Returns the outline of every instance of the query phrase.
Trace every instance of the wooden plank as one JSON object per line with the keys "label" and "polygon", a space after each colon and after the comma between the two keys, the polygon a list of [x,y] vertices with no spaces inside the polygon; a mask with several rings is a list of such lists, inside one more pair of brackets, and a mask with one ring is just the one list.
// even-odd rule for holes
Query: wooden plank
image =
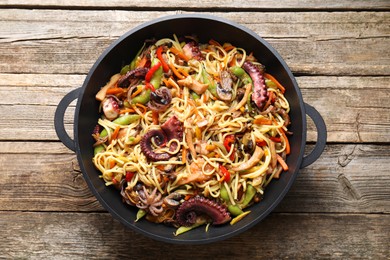
{"label": "wooden plank", "polygon": [[263,9],[288,10],[292,9],[327,10],[357,10],[362,9],[366,10],[389,9],[390,7],[388,2],[384,0],[351,0],[345,1],[329,0],[325,1],[317,0],[308,1],[290,0],[273,1],[269,0],[260,1],[252,0],[243,1],[238,4],[233,1],[211,0],[189,1],[171,1],[167,0],[159,1],[145,1],[137,0],[129,2],[117,0],[113,0],[108,2],[101,1],[85,0],[80,1],[72,0],[65,1],[47,0],[32,0],[28,1],[8,0],[0,0],[0,7],[29,7],[29,6],[45,8],[87,8],[102,8],[109,9],[122,8],[131,9],[158,8],[191,9],[193,10],[209,8],[216,9]]}
{"label": "wooden plank", "polygon": [[[390,165],[390,150],[388,145],[329,145],[322,156],[313,165],[301,170],[291,190],[276,210],[276,212],[323,212],[330,213],[334,212],[343,213],[390,213],[390,195],[389,191],[390,179],[388,172]],[[42,142],[1,142],[0,153],[1,176],[0,181],[0,209],[14,211],[18,210],[27,211],[102,211],[103,209],[90,192],[81,174],[75,155],[60,143]],[[309,145],[307,149],[311,150],[313,146]]]}
{"label": "wooden plank", "polygon": [[[390,31],[390,17],[387,12],[287,12],[282,14],[271,12],[262,12],[259,20],[259,13],[253,12],[235,12],[227,13],[213,12],[210,13],[239,23],[249,28],[269,41],[283,57],[294,72],[299,74],[360,75],[389,75],[390,69],[389,57]],[[1,22],[0,27],[0,73],[39,73],[86,74],[100,54],[116,39],[125,32],[139,24],[157,17],[178,13],[180,11],[164,11],[160,12],[142,11],[83,11],[6,9],[0,11]]]}
{"label": "wooden plank", "polygon": [[[390,143],[390,123],[389,102],[390,94],[389,77],[339,77],[321,76],[315,77],[301,76],[296,78],[303,95],[303,100],[317,109],[323,117],[327,125],[329,142],[367,142]],[[3,120],[0,121],[0,140],[58,140],[54,130],[53,120],[56,107],[59,102],[66,93],[82,85],[85,78],[84,75],[18,74],[0,74],[0,94],[3,98],[0,102],[0,113]],[[74,101],[65,114],[65,121],[66,129],[72,134],[75,105]],[[316,129],[308,118],[308,141],[316,141]]]}
{"label": "wooden plank", "polygon": [[[185,255],[191,255],[191,259],[222,259],[226,258],[245,259],[310,259],[314,258],[327,259],[333,258],[342,259],[385,259],[389,257],[390,229],[390,216],[381,214],[361,215],[339,214],[335,215],[321,214],[272,214],[263,221],[247,231],[224,241],[203,245],[174,245],[152,240],[134,232],[112,219],[110,215],[103,213],[37,213],[15,212],[0,212],[0,222],[2,226],[1,247],[0,252],[3,257],[15,259],[23,258],[36,259],[46,258],[65,259],[95,259],[108,258],[112,259],[132,257],[136,256],[148,259],[181,259]],[[169,245],[169,251],[166,250]]]}
{"label": "wooden plank", "polygon": [[[323,117],[327,126],[328,138],[330,142],[335,142],[339,141],[344,142],[390,142],[390,106],[388,101],[390,97],[390,91],[389,78],[385,77],[297,77],[297,81],[301,89],[304,101],[317,109]],[[313,123],[308,118],[308,140],[316,140],[316,132]]]}

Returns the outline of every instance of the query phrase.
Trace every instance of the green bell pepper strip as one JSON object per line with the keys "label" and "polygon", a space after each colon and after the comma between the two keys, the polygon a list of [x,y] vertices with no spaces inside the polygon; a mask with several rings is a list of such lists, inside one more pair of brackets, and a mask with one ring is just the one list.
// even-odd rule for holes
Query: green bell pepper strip
{"label": "green bell pepper strip", "polygon": [[120,117],[119,117],[112,122],[121,125],[128,125],[132,123],[141,118],[141,116],[137,114],[127,114],[129,115],[124,115]]}
{"label": "green bell pepper strip", "polygon": [[101,144],[97,146],[94,148],[94,155],[98,154],[99,153],[104,151],[105,149],[104,145]]}
{"label": "green bell pepper strip", "polygon": [[238,216],[244,213],[242,209],[248,206],[248,205],[252,200],[256,193],[256,189],[251,185],[248,185],[247,190],[246,189],[244,200],[239,204],[234,205],[230,203],[230,199],[226,188],[222,183],[220,191],[220,195],[221,199],[227,203],[228,207],[228,211],[234,216]]}
{"label": "green bell pepper strip", "polygon": [[217,86],[215,82],[212,78],[206,71],[203,65],[202,76],[204,84],[208,84],[208,89],[213,96],[217,97]]}
{"label": "green bell pepper strip", "polygon": [[265,84],[267,87],[268,88],[272,88],[277,89],[278,88],[276,84],[272,81],[268,79],[265,79]]}
{"label": "green bell pepper strip", "polygon": [[[113,121],[111,122],[121,125],[128,125],[132,123],[141,118],[141,116],[137,114],[129,114],[117,118]],[[100,134],[100,137],[106,137],[108,134],[107,130],[105,129],[103,129]]]}
{"label": "green bell pepper strip", "polygon": [[200,223],[196,223],[191,226],[187,227],[188,226],[180,226],[176,231],[175,233],[174,231],[174,236],[177,236],[184,233],[196,228],[200,226],[206,224],[201,222]]}
{"label": "green bell pepper strip", "polygon": [[193,100],[196,100],[200,98],[200,96],[196,93],[192,91],[191,92],[191,96]]}
{"label": "green bell pepper strip", "polygon": [[[157,89],[160,87],[162,75],[163,75],[163,71],[162,66],[159,66],[157,70],[154,73],[150,80],[150,84],[155,88],[153,89]],[[139,95],[133,98],[131,101],[132,104],[138,104],[136,103],[146,104],[150,99],[150,95],[151,91],[150,89],[146,89]],[[152,60],[152,65],[151,63],[152,68],[160,62],[157,58],[156,58]]]}
{"label": "green bell pepper strip", "polygon": [[126,65],[123,67],[122,68],[120,72],[120,75],[125,75],[129,70],[130,72],[130,65]]}
{"label": "green bell pepper strip", "polygon": [[230,70],[233,74],[241,79],[245,85],[251,83],[253,83],[253,81],[249,75],[249,74],[246,73],[245,70],[240,67],[236,66],[232,67],[231,66]]}
{"label": "green bell pepper strip", "polygon": [[226,188],[224,184],[222,183],[220,191],[220,196],[225,202],[230,203],[230,201],[228,193]]}
{"label": "green bell pepper strip", "polygon": [[231,204],[229,196],[226,188],[224,184],[221,185],[220,193],[220,197],[226,202],[228,206],[228,210],[233,216],[237,216],[243,213],[240,206],[239,205],[235,205]]}
{"label": "green bell pepper strip", "polygon": [[256,193],[256,189],[251,185],[248,185],[247,188],[243,202],[241,203],[241,207],[244,208],[251,202]]}
{"label": "green bell pepper strip", "polygon": [[137,96],[133,98],[132,97],[131,103],[134,104],[140,103],[141,104],[146,104],[150,99],[150,95],[151,91],[152,90],[148,89],[146,90],[145,90],[140,94]]}
{"label": "green bell pepper strip", "polygon": [[243,212],[239,206],[237,205],[228,205],[228,210],[233,216],[237,216],[242,214]]}
{"label": "green bell pepper strip", "polygon": [[136,222],[141,219],[145,216],[147,212],[145,210],[141,209],[140,208],[137,212],[135,222]]}

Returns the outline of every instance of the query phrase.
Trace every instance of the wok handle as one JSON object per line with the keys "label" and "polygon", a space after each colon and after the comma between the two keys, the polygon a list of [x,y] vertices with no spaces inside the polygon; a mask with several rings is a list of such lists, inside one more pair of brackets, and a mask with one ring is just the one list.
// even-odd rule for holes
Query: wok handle
{"label": "wok handle", "polygon": [[76,148],[74,140],[69,136],[65,129],[64,122],[64,117],[66,109],[68,108],[70,103],[79,97],[79,95],[81,88],[78,88],[73,90],[64,96],[62,100],[59,103],[55,112],[54,121],[55,130],[58,137],[63,144],[68,148],[73,151],[76,151]]}
{"label": "wok handle", "polygon": [[326,145],[327,135],[327,131],[325,123],[322,117],[317,110],[313,107],[305,103],[305,107],[306,113],[313,121],[316,127],[317,131],[317,141],[315,146],[313,150],[307,156],[303,157],[303,160],[301,164],[300,168],[303,168],[308,166],[313,163],[319,158],[323,151]]}

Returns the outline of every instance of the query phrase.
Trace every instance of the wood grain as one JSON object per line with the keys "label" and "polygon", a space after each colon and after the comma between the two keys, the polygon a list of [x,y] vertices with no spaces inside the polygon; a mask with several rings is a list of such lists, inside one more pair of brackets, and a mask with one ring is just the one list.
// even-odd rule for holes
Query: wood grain
{"label": "wood grain", "polygon": [[[389,146],[366,145],[329,145],[324,153],[313,165],[301,170],[296,181],[288,194],[275,212],[313,212],[342,213],[346,212],[355,213],[390,213],[390,193],[387,186],[390,180],[387,170],[390,166],[390,151]],[[90,192],[82,176],[74,154],[59,143],[42,142],[2,142],[0,149],[0,163],[2,167],[2,178],[0,178],[0,209],[14,211],[18,210],[29,211],[102,211],[103,209]],[[308,146],[309,151],[313,146]]]}
{"label": "wood grain", "polygon": [[[386,0],[314,0],[310,1],[292,0],[275,1],[271,0],[224,1],[220,0],[178,1],[156,1],[30,0],[0,0],[0,146],[0,258],[11,259],[180,259],[184,258],[201,259],[389,259],[390,229],[390,113],[390,2]],[[328,129],[328,143],[322,156],[313,164],[299,171],[298,177],[284,199],[266,219],[244,233],[221,242],[198,246],[170,245],[147,238],[125,227],[113,218],[98,202],[89,190],[81,172],[75,154],[59,142],[54,130],[53,117],[58,103],[68,92],[81,86],[90,68],[105,48],[127,31],[142,23],[158,17],[181,13],[211,14],[236,22],[252,30],[272,44],[285,60],[295,75],[305,102],[315,107],[322,114]],[[72,136],[75,105],[73,101],[65,115],[65,127]],[[314,125],[308,117],[308,137],[307,154],[312,148],[316,138]]]}
{"label": "wood grain", "polygon": [[[212,14],[229,19],[245,26],[266,39],[283,57],[294,73],[316,75],[389,75],[390,69],[389,61],[390,29],[390,18],[386,12],[326,12],[322,13],[314,12],[303,13],[289,12],[281,14],[270,12],[262,12],[262,19],[258,19],[256,13],[250,12],[233,12],[229,13],[213,12]],[[137,25],[155,18],[176,13],[176,11],[166,11],[160,12],[144,11],[140,12],[115,10],[111,11],[27,10],[9,10],[0,10],[0,36],[0,73],[21,73],[86,74],[102,52],[115,40],[120,36]]]}
{"label": "wood grain", "polygon": [[191,254],[191,259],[281,259],[288,256],[294,259],[385,259],[389,256],[390,230],[389,226],[390,216],[373,214],[369,215],[341,214],[334,215],[320,214],[272,214],[263,221],[249,230],[235,237],[223,241],[205,245],[174,245],[152,240],[136,233],[114,220],[107,213],[56,213],[0,212],[0,222],[2,226],[2,235],[0,239],[3,256],[13,259],[17,258],[40,259],[53,255],[57,259],[116,259],[131,258],[137,256],[143,259],[182,259]]}
{"label": "wood grain", "polygon": [[0,6],[5,6],[22,7],[31,6],[45,8],[67,8],[71,9],[76,8],[104,8],[108,9],[113,8],[119,9],[124,8],[128,9],[161,8],[165,9],[169,8],[174,9],[190,9],[195,10],[199,9],[204,10],[205,8],[210,9],[263,9],[286,10],[299,8],[301,10],[311,9],[320,10],[357,10],[361,9],[368,10],[373,10],[390,9],[389,3],[384,0],[349,0],[345,1],[329,0],[325,1],[317,0],[306,1],[292,0],[283,0],[279,1],[265,0],[261,1],[251,0],[243,1],[239,3],[232,1],[214,0],[186,1],[172,1],[166,0],[158,1],[154,0],[150,1],[144,1],[138,0],[127,2],[128,1],[113,0],[108,2],[102,1],[84,0],[80,1],[74,0],[63,1],[49,0],[32,0],[28,1],[8,0],[0,0]]}

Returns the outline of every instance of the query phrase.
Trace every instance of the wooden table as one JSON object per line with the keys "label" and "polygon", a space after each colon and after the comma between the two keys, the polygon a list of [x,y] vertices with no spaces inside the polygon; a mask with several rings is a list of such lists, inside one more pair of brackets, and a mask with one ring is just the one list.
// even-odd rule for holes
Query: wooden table
{"label": "wooden table", "polygon": [[[266,1],[166,1],[115,0],[107,1],[77,0],[62,1],[48,0],[0,0],[0,92],[3,97],[0,101],[0,257],[9,258],[77,259],[108,258],[166,258],[225,259],[338,258],[389,259],[390,231],[390,22],[390,2],[386,0],[367,1],[363,0]],[[57,104],[66,93],[81,86],[91,66],[106,47],[125,32],[146,21],[165,15],[191,12],[212,14],[235,21],[253,30],[273,45],[284,58],[297,78],[305,101],[315,107],[323,116],[328,128],[328,144],[321,158],[309,167],[302,169],[292,188],[281,204],[263,221],[245,233],[218,243],[193,246],[171,245],[149,239],[130,230],[112,218],[91,194],[79,169],[75,154],[60,143],[54,131],[53,118]],[[311,149],[316,138],[315,126],[309,122],[307,151]],[[65,121],[68,130],[72,134],[74,103],[66,114]]]}

